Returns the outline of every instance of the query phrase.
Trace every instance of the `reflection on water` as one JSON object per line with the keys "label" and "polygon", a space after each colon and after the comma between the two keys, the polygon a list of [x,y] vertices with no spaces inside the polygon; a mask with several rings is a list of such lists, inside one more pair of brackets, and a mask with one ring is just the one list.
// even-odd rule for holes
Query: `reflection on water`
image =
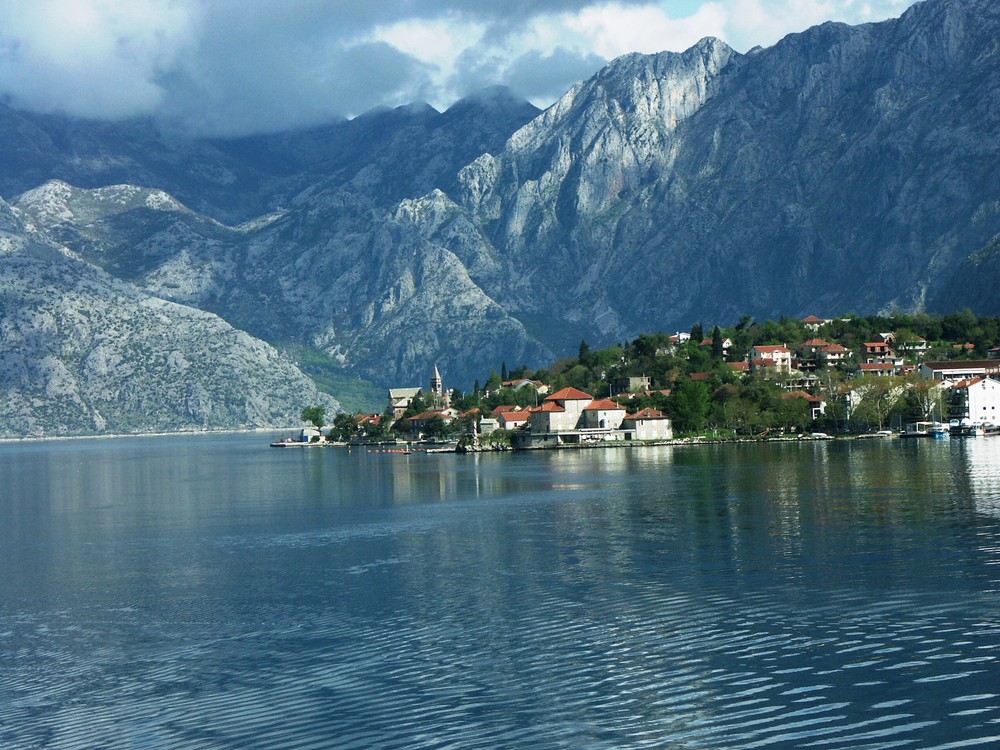
{"label": "reflection on water", "polygon": [[980,512],[1000,517],[1000,439],[990,436],[956,441],[965,460],[965,465],[959,475],[962,487],[974,501],[976,509]]}
{"label": "reflection on water", "polygon": [[0,746],[5,748],[260,747],[977,747],[1000,743],[1000,603],[1000,439],[671,447],[466,456],[381,454],[329,449],[269,449],[255,436],[199,437],[0,446],[0,633]]}

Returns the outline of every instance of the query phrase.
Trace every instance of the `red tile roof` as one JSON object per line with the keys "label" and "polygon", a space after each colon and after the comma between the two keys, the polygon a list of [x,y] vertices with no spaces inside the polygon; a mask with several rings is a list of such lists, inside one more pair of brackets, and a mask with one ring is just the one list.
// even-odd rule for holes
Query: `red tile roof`
{"label": "red tile roof", "polygon": [[825,347],[830,345],[830,343],[822,339],[816,338],[803,342],[802,347]]}
{"label": "red tile roof", "polygon": [[609,399],[603,399],[599,400],[595,400],[584,409],[585,411],[594,410],[616,410],[625,411],[624,407],[617,403]]}
{"label": "red tile roof", "polygon": [[823,403],[824,399],[813,395],[803,390],[797,390],[784,393],[780,396],[784,399],[795,398],[801,398],[811,403]]}
{"label": "red tile roof", "polygon": [[960,381],[953,386],[955,388],[967,388],[970,386],[975,385],[986,380],[986,378],[976,377],[977,378],[964,379]]}
{"label": "red tile roof", "polygon": [[566,412],[565,408],[554,402],[546,400],[544,404],[538,407],[533,408],[530,412]]}
{"label": "red tile roof", "polygon": [[633,414],[626,415],[625,420],[632,420],[663,419],[669,418],[664,413],[656,409],[650,408],[645,408]]}
{"label": "red tile roof", "polygon": [[772,353],[777,352],[786,353],[791,351],[784,345],[757,345],[752,348],[761,353]]}
{"label": "red tile roof", "polygon": [[430,411],[426,411],[409,418],[410,422],[422,421],[430,419],[434,417],[439,417],[445,421],[450,421],[452,418],[446,413],[439,411],[432,410]]}
{"label": "red tile roof", "polygon": [[878,371],[895,370],[895,364],[888,362],[878,362],[874,363],[863,363],[859,365],[859,369],[866,372],[873,371]]}
{"label": "red tile roof", "polygon": [[809,316],[801,320],[802,323],[811,324],[816,323],[823,324],[827,321],[814,315]]}
{"label": "red tile roof", "polygon": [[505,412],[498,415],[498,419],[505,423],[524,422],[529,420],[530,414],[526,409],[525,411],[513,412]]}
{"label": "red tile roof", "polygon": [[572,387],[568,387],[546,397],[545,401],[589,400],[593,400],[592,396],[578,389]]}

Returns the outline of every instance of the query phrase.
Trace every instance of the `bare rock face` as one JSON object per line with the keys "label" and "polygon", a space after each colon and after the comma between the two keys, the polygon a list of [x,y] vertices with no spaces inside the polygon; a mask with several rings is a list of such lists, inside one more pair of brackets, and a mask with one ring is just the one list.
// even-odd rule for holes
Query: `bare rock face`
{"label": "bare rock face", "polygon": [[[580,320],[591,320],[587,333],[598,341],[628,336],[642,330],[688,326],[698,320],[732,321],[745,312],[758,317],[803,314],[815,310],[951,309],[965,302],[943,291],[961,262],[1000,231],[1000,69],[998,5],[980,0],[933,0],[913,7],[899,20],[857,27],[829,23],[786,38],[772,48],[739,55],[717,40],[705,40],[681,55],[626,56],[574,90],[511,138],[504,153],[483,156],[463,170],[460,202],[508,266],[499,278],[483,281],[483,288],[519,316],[554,313],[553,327],[577,333]],[[573,338],[546,341],[565,350]],[[540,277],[548,283],[523,285],[523,279]]]}
{"label": "bare rock face", "polygon": [[339,408],[335,400],[317,391],[314,384],[270,345],[236,329],[210,313],[149,296],[131,284],[111,276],[77,258],[74,254],[43,238],[5,203],[0,206],[0,436],[41,436],[283,426],[297,424],[302,406],[323,403],[331,412]]}

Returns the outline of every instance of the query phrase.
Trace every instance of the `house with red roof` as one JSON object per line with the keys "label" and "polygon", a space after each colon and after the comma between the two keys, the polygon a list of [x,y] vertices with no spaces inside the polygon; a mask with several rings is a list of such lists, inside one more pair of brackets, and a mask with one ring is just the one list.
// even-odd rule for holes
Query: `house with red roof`
{"label": "house with red roof", "polygon": [[493,411],[493,416],[497,420],[500,427],[507,430],[518,429],[527,424],[530,419],[530,408],[526,407],[523,408],[514,406],[498,406]]}
{"label": "house with red roof", "polygon": [[450,423],[458,416],[454,409],[444,409],[442,410],[429,410],[413,416],[407,420],[407,428],[411,433],[420,434],[426,432],[435,422],[440,421],[446,425]]}
{"label": "house with red roof", "polygon": [[668,440],[673,438],[672,425],[671,421],[665,414],[658,410],[650,408],[646,408],[634,414],[626,415],[621,424],[622,430],[632,433],[632,437],[626,439],[641,440]]}
{"label": "house with red roof", "polygon": [[530,426],[532,434],[545,434],[571,431],[576,429],[581,420],[582,411],[594,400],[591,395],[572,387],[568,387],[547,396],[542,405],[531,410]]}
{"label": "house with red roof", "polygon": [[601,399],[593,401],[584,408],[582,415],[581,426],[585,429],[608,429],[613,430],[619,428],[626,414],[625,408],[611,399]]}
{"label": "house with red roof", "polygon": [[975,377],[962,380],[954,384],[948,393],[949,418],[968,424],[981,425],[1000,425],[1000,380],[992,377]]}
{"label": "house with red roof", "polygon": [[809,315],[801,320],[804,326],[815,332],[820,327],[830,322],[829,320],[818,317],[814,315]]}
{"label": "house with red roof", "polygon": [[897,374],[897,366],[892,362],[865,362],[859,364],[856,371],[858,375],[891,376]]}
{"label": "house with red roof", "polygon": [[796,390],[782,394],[782,399],[796,398],[800,398],[806,401],[808,405],[810,413],[810,419],[814,421],[824,414],[826,410],[826,401],[822,398],[809,393],[803,390]]}
{"label": "house with red roof", "polygon": [[[530,408],[529,430],[521,430],[514,434],[512,441],[515,448],[540,448],[642,439],[654,439],[654,437],[636,437],[639,434],[654,436],[671,434],[670,420],[663,415],[647,415],[648,420],[662,420],[654,426],[644,423],[642,429],[637,431],[633,421],[628,428],[623,426],[628,418],[624,407],[610,399],[595,399],[587,393],[574,388],[565,388],[548,396],[541,406]],[[501,418],[511,414],[506,411]]]}
{"label": "house with red roof", "polygon": [[804,358],[811,359],[815,359],[817,356],[819,351],[831,345],[832,343],[820,338],[814,338],[803,342],[800,348],[801,353]]}
{"label": "house with red roof", "polygon": [[850,355],[850,350],[838,343],[832,343],[827,346],[822,348],[817,352],[819,361],[827,366],[836,365],[846,360]]}
{"label": "house with red roof", "polygon": [[772,368],[784,372],[790,372],[791,368],[792,356],[791,350],[783,345],[756,345],[751,348],[749,360],[751,372],[765,368]]}
{"label": "house with red roof", "polygon": [[862,361],[867,363],[884,362],[894,362],[896,358],[895,353],[888,342],[880,341],[865,342],[862,346]]}

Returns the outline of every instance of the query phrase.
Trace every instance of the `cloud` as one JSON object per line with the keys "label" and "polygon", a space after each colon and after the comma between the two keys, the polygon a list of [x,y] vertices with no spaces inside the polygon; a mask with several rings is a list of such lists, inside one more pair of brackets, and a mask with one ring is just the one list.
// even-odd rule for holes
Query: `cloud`
{"label": "cloud", "polygon": [[586,8],[567,21],[567,25],[589,41],[594,52],[608,60],[631,52],[654,53],[666,50],[685,50],[706,36],[724,36],[727,17],[726,9],[718,2],[705,2],[692,16],[676,19],[670,17],[658,6],[624,7],[618,4],[611,4]]}
{"label": "cloud", "polygon": [[372,107],[425,100],[441,108],[476,89],[501,82],[543,106],[620,54],[684,49],[706,35],[720,36],[738,49],[772,44],[784,35],[828,19],[857,23],[900,15],[910,0],[610,0],[369,0],[0,0],[0,98],[19,108],[97,118],[151,115],[165,124],[206,135],[232,135],[310,125],[360,113]]}
{"label": "cloud", "polygon": [[44,111],[65,112],[86,117],[122,117],[155,111],[166,92],[157,82],[158,73],[172,66],[192,42],[198,14],[198,7],[186,2],[158,2],[154,0],[131,0],[122,3],[94,0],[33,0],[30,4],[16,0],[0,0],[0,91],[17,106]]}

